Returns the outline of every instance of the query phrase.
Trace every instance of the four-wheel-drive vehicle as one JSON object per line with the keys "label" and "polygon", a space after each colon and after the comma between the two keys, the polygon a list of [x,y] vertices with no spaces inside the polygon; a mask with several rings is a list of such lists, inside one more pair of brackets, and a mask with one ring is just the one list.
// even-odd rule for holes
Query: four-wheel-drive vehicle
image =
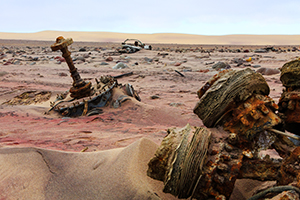
{"label": "four-wheel-drive vehicle", "polygon": [[147,45],[143,44],[140,40],[134,39],[126,39],[122,44],[122,50],[120,51],[126,51],[126,53],[134,53],[142,49],[152,50],[152,46],[151,45]]}

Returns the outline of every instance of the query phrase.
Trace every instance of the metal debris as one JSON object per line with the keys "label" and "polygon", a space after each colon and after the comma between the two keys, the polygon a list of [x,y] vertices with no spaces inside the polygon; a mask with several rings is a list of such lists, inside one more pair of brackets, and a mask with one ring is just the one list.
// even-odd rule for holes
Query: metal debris
{"label": "metal debris", "polygon": [[197,93],[200,100],[195,106],[194,111],[207,127],[223,126],[224,128],[232,133],[245,135],[246,139],[252,140],[255,135],[258,132],[274,126],[281,122],[281,119],[274,113],[278,108],[274,101],[268,96],[269,92],[269,88],[265,80],[262,75],[255,72],[249,68],[240,71],[228,70],[224,70],[217,74],[206,83]]}
{"label": "metal debris", "polygon": [[56,39],[56,43],[54,43],[51,47],[52,51],[62,50],[60,51],[64,54],[62,54],[68,65],[73,81],[73,85],[70,89],[71,97],[75,98],[79,98],[84,97],[91,95],[92,88],[91,87],[91,82],[86,82],[82,80],[78,72],[73,63],[73,61],[71,57],[71,53],[68,49],[68,46],[72,44],[73,42],[72,38],[69,38],[65,39],[64,37],[60,36]]}
{"label": "metal debris", "polygon": [[294,60],[283,65],[281,69],[281,74],[280,79],[282,83],[285,88],[283,92],[279,101],[279,111],[280,115],[284,122],[284,128],[289,131],[294,133],[300,135],[300,77],[300,60]]}
{"label": "metal debris", "polygon": [[[73,98],[69,93],[63,100],[62,97],[64,95],[58,95],[59,99],[54,102],[48,112],[53,110],[59,113],[63,116],[69,117],[88,116],[95,115],[103,113],[103,110],[100,108],[106,106],[108,102],[110,102],[112,97],[113,91],[117,89],[121,90],[124,93],[112,104],[115,108],[119,107],[121,104],[132,97],[139,101],[141,101],[140,97],[133,88],[131,84],[127,84],[123,85],[118,83],[112,76],[102,76],[98,79],[95,79],[96,83],[94,86],[90,96],[85,97],[78,99]],[[117,101],[118,106],[114,106]]]}
{"label": "metal debris", "polygon": [[12,99],[3,103],[3,104],[12,105],[28,105],[32,104],[41,103],[46,101],[50,99],[52,93],[49,91],[38,91],[35,90],[31,91],[27,91],[19,95],[18,95]]}
{"label": "metal debris", "polygon": [[[208,128],[192,127],[188,125],[182,129],[169,129],[168,133],[155,153],[155,157],[151,159],[148,165],[148,176],[164,182],[164,191],[179,197],[204,200],[212,198],[217,199],[229,199],[234,187],[236,179],[249,178],[262,181],[275,180],[280,184],[288,184],[295,181],[300,186],[298,178],[300,158],[300,148],[294,150],[295,146],[287,137],[299,138],[292,134],[287,134],[273,128],[283,121],[275,114],[278,107],[269,96],[269,88],[263,76],[249,69],[239,71],[224,70],[212,77],[198,92],[199,101],[195,106],[194,111]],[[275,149],[281,157],[272,159],[268,156],[260,157],[259,152],[270,148]],[[198,138],[196,147],[192,142],[194,138]],[[183,182],[185,177],[189,177],[190,183]],[[223,130],[214,128],[222,126]],[[199,169],[195,173],[194,169]]]}
{"label": "metal debris", "polygon": [[[115,78],[111,76],[101,76],[99,79],[95,78],[96,83],[92,88],[92,83],[83,81],[80,76],[76,69],[70,56],[70,53],[66,47],[74,42],[71,38],[65,39],[61,36],[56,39],[56,43],[51,46],[53,51],[60,50],[63,52],[63,57],[65,58],[71,73],[71,77],[73,78],[73,86],[70,88],[69,93],[65,93],[58,95],[56,100],[52,103],[49,112],[53,110],[59,113],[63,116],[68,117],[89,116],[103,113],[102,107],[106,106],[111,99],[114,89],[120,89],[123,91],[124,95],[120,97],[112,104],[118,103],[118,106],[125,101],[130,97],[132,97],[139,101],[141,100],[139,96],[130,84],[124,84],[126,85],[119,84]],[[130,75],[133,73],[121,75],[123,76]],[[124,99],[124,96],[129,97]]]}
{"label": "metal debris", "polygon": [[[118,51],[121,53],[134,53],[141,50],[141,49],[152,50],[152,46],[151,45],[147,45],[143,44],[140,40],[136,39],[126,39],[122,44],[122,48]],[[132,43],[129,42],[134,42]]]}

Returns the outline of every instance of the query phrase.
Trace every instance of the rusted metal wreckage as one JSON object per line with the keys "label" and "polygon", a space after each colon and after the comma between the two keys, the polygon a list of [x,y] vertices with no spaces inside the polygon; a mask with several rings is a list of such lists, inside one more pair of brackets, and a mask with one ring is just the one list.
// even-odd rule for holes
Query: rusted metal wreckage
{"label": "rusted metal wreckage", "polygon": [[[299,140],[299,136],[274,129],[287,119],[286,128],[290,123],[299,126],[298,103],[299,98],[295,98],[299,87],[295,82],[299,82],[298,60],[283,65],[281,79],[287,89],[282,95],[279,105],[280,110],[285,116],[281,119],[277,114],[278,107],[269,96],[269,87],[262,75],[248,68],[240,71],[230,70],[224,70],[214,76],[197,92],[199,100],[194,109],[194,113],[198,115],[206,127],[193,127],[189,125],[181,129],[169,129],[167,135],[148,164],[148,176],[164,182],[164,192],[170,193],[181,198],[208,199],[229,199],[237,179],[248,178],[264,181],[276,180],[278,187],[267,192],[293,190],[299,193],[300,181],[300,148],[295,146],[286,135]],[[270,158],[270,156],[262,156],[261,152],[267,149],[275,149],[281,157],[277,158]],[[260,199],[268,192],[256,194],[252,199]],[[288,186],[280,187],[280,185],[287,185],[294,182],[294,186]],[[292,65],[297,66],[294,70],[287,67]],[[292,82],[287,76],[294,78]]]}
{"label": "rusted metal wreckage", "polygon": [[279,111],[280,115],[284,120],[284,126],[286,130],[296,133],[300,135],[300,79],[300,60],[294,60],[283,65],[281,69],[281,74],[280,79],[282,83],[285,88],[283,92],[279,101]]}
{"label": "rusted metal wreckage", "polygon": [[77,70],[74,65],[70,55],[72,54],[68,50],[68,46],[72,44],[73,42],[72,38],[68,38],[66,39],[61,36],[56,39],[56,43],[50,46],[53,51],[61,50],[63,54],[62,55],[65,59],[67,63],[73,80],[73,84],[69,91],[65,93],[59,94],[54,102],[51,102],[51,107],[49,111],[55,110],[62,115],[67,117],[88,116],[102,113],[101,107],[105,106],[111,97],[114,89],[120,89],[123,93],[114,103],[114,107],[118,107],[121,103],[129,99],[129,97],[132,97],[139,101],[141,100],[137,93],[135,91],[131,84],[127,84],[123,85],[118,83],[116,79],[111,76],[101,76],[99,79],[95,78],[96,84],[92,86],[91,82],[86,82],[82,80]]}
{"label": "rusted metal wreckage", "polygon": [[134,53],[141,50],[141,49],[152,50],[152,46],[150,45],[146,45],[139,40],[137,39],[126,39],[123,43],[122,41],[122,46],[120,50],[118,51],[121,53]]}

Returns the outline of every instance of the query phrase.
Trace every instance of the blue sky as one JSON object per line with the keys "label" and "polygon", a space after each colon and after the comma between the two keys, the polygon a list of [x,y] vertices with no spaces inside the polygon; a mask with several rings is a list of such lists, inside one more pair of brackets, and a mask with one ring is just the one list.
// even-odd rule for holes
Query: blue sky
{"label": "blue sky", "polygon": [[48,1],[28,0],[7,0],[1,2],[1,7],[0,18],[2,22],[0,28],[0,32],[18,32],[22,33],[33,32],[37,32],[46,30],[67,31],[98,31],[111,32],[134,33],[181,33],[205,35],[250,34],[300,34],[300,0],[253,0],[249,1],[237,0],[187,0],[183,1],[171,0],[153,0],[149,1],[137,0],[55,0]]}

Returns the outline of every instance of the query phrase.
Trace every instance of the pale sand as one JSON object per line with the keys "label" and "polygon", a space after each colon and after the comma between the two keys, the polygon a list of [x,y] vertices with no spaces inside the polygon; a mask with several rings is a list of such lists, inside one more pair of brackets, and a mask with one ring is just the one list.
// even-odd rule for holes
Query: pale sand
{"label": "pale sand", "polygon": [[74,153],[34,148],[10,148],[0,149],[0,199],[30,199],[34,200],[45,199],[65,200],[78,199],[92,200],[99,199],[128,199],[132,200],[151,199],[176,199],[169,194],[161,192],[162,182],[151,179],[146,174],[147,168],[147,164],[153,155],[158,145],[147,139],[141,139],[125,148],[122,148],[98,152],[82,153]]}
{"label": "pale sand", "polygon": [[198,35],[186,34],[164,33],[148,34],[132,34],[126,33],[104,32],[76,32],[54,31],[40,31],[42,32],[30,33],[14,33],[0,32],[0,39],[11,39],[34,40],[53,41],[56,37],[61,35],[65,37],[72,37],[74,41],[97,42],[115,42],[119,43],[123,41],[128,38],[138,39],[145,43],[153,43],[176,44],[208,44],[231,45],[300,45],[300,35],[235,35],[213,36]]}

